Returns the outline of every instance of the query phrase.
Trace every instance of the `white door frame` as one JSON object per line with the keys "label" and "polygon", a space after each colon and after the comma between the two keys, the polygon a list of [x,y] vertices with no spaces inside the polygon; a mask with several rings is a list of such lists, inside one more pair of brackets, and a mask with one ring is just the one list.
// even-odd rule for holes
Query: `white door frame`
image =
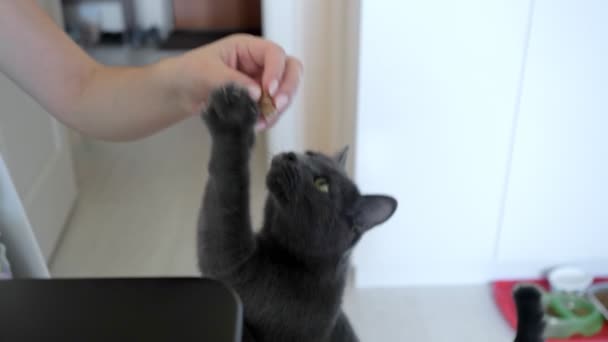
{"label": "white door frame", "polygon": [[[355,141],[354,135],[356,115],[360,0],[306,0],[264,0],[262,6],[263,36],[280,44],[287,52],[301,59],[304,65],[303,77],[298,95],[277,126],[267,133],[268,152],[270,156],[285,150],[297,150],[314,149],[326,152],[335,151],[348,144],[353,150]],[[351,150],[349,165],[350,170],[355,152]]]}

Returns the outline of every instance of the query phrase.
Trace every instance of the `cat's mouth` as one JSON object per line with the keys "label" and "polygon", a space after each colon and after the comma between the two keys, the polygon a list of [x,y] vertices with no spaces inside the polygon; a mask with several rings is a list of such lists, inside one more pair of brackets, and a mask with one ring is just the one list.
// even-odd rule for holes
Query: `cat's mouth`
{"label": "cat's mouth", "polygon": [[267,186],[271,194],[275,196],[280,202],[289,202],[297,192],[298,185],[300,182],[300,173],[298,169],[297,164],[292,161],[279,158],[274,158],[266,179]]}

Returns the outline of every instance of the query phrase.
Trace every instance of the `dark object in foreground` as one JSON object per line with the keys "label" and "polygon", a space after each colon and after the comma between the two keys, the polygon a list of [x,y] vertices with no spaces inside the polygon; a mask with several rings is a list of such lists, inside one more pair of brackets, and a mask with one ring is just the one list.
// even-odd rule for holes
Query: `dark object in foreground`
{"label": "dark object in foreground", "polygon": [[542,305],[542,294],[539,289],[533,286],[520,286],[514,290],[513,295],[517,310],[518,321],[517,328],[517,335],[514,342],[542,342],[545,325],[544,318],[544,313]]}
{"label": "dark object in foreground", "polygon": [[219,282],[197,278],[139,278],[135,279],[69,279],[0,281],[0,341],[198,341],[235,342],[241,340],[242,310],[239,299],[234,292]]}

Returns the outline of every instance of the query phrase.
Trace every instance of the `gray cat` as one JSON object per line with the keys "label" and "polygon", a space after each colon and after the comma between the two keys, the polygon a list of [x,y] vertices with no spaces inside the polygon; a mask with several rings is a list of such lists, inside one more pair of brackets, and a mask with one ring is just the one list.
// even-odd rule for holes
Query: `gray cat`
{"label": "gray cat", "polygon": [[203,275],[224,281],[236,290],[244,303],[245,319],[243,341],[272,342],[334,342],[359,341],[341,307],[351,252],[363,234],[391,217],[396,210],[397,201],[389,196],[361,195],[344,170],[347,149],[332,157],[313,152],[303,154],[287,153],[276,156],[267,175],[266,182],[269,193],[266,201],[263,226],[259,234],[253,234],[250,219],[249,196],[249,161],[254,139],[254,126],[259,114],[257,106],[245,89],[230,85],[212,92],[208,108],[202,115],[212,137],[212,148],[208,178],[198,225],[198,248],[199,266]]}

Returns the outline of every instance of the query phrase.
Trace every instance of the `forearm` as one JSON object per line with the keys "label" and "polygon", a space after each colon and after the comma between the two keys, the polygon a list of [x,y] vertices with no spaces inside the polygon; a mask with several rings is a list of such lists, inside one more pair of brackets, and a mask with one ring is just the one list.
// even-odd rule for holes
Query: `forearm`
{"label": "forearm", "polygon": [[193,113],[198,109],[194,103],[183,100],[187,97],[177,84],[170,84],[169,80],[179,79],[172,75],[167,77],[168,73],[178,72],[170,69],[176,64],[167,61],[140,68],[120,68],[103,66],[93,60],[58,28],[46,14],[31,0],[0,0],[0,70],[8,76],[61,122],[87,135],[108,140],[130,140],[151,134]]}
{"label": "forearm", "polygon": [[99,66],[83,86],[81,95],[71,101],[71,106],[67,107],[66,123],[89,135],[110,140],[132,140],[152,134],[200,110],[190,99],[181,85],[170,83],[176,78],[166,75],[174,72],[170,61],[165,61],[143,67],[113,67]]}

